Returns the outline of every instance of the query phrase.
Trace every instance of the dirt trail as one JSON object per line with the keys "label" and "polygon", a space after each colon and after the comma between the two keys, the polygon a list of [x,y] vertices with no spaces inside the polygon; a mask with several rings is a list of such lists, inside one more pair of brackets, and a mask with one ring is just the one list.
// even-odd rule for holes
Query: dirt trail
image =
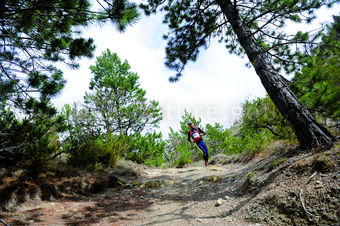
{"label": "dirt trail", "polygon": [[[241,215],[237,214],[232,214],[231,210],[239,205],[244,200],[238,200],[228,196],[233,188],[225,183],[227,179],[233,175],[238,173],[244,166],[236,164],[231,164],[227,166],[192,167],[181,169],[169,169],[165,170],[155,169],[149,169],[145,171],[145,177],[154,181],[163,181],[167,186],[157,189],[150,189],[152,196],[158,200],[146,210],[140,213],[140,217],[126,222],[125,225],[219,225],[252,225],[243,221]],[[223,199],[221,206],[216,206],[216,203],[219,198]]]}
{"label": "dirt trail", "polygon": [[[241,171],[246,166],[239,164],[230,164],[226,166],[192,166],[180,169],[170,169],[148,168],[144,169],[138,181],[129,181],[123,189],[110,189],[103,193],[90,196],[86,198],[82,197],[43,202],[38,205],[21,207],[18,211],[0,215],[0,218],[14,225],[252,225],[243,221],[243,217],[237,210],[245,204],[245,197],[239,199],[228,196],[233,188],[228,180]],[[219,198],[223,199],[221,205],[215,206]]]}
{"label": "dirt trail", "polygon": [[[246,163],[231,163],[224,165],[212,165],[208,167],[203,166],[203,162],[199,162],[182,169],[170,169],[152,168],[126,162],[118,166],[116,171],[98,171],[92,178],[86,174],[78,174],[61,184],[69,184],[66,194],[62,189],[60,196],[47,196],[56,200],[43,201],[30,190],[32,181],[23,181],[21,191],[26,191],[25,195],[17,196],[9,201],[20,199],[32,201],[25,202],[18,210],[11,212],[0,212],[0,218],[12,225],[184,225],[262,225],[248,222],[263,222],[268,225],[339,225],[340,221],[339,207],[340,199],[340,146],[338,145],[329,151],[317,153],[299,151],[293,147],[274,152],[254,159]],[[98,192],[110,186],[105,192],[84,196],[77,192],[77,185],[87,184],[80,181],[92,181],[93,192]],[[53,177],[50,183],[57,183],[59,178]]]}

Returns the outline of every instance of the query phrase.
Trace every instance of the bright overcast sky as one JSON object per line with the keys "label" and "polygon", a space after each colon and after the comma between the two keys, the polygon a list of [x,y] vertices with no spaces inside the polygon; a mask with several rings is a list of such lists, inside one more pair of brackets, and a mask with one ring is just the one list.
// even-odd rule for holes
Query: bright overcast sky
{"label": "bright overcast sky", "polygon": [[[128,28],[125,33],[118,33],[111,23],[103,26],[93,25],[83,30],[83,37],[93,37],[96,46],[95,57],[90,59],[81,59],[79,70],[70,70],[63,67],[64,75],[67,82],[62,94],[51,101],[60,109],[65,104],[81,103],[84,95],[88,88],[91,77],[89,66],[94,65],[96,57],[101,55],[107,48],[117,53],[121,60],[127,60],[131,67],[131,71],[138,73],[140,79],[141,87],[146,90],[147,99],[158,100],[163,110],[163,119],[158,130],[167,135],[170,127],[178,130],[181,117],[185,109],[197,117],[201,117],[203,125],[207,123],[213,124],[216,122],[228,128],[239,115],[241,104],[247,99],[252,99],[256,97],[264,97],[266,93],[260,81],[253,68],[245,68],[246,60],[234,55],[230,55],[221,43],[213,42],[207,50],[202,49],[196,62],[188,64],[184,72],[184,76],[176,83],[169,83],[168,78],[176,73],[168,69],[164,66],[166,41],[162,40],[162,35],[167,32],[167,27],[161,23],[162,17],[158,15],[148,17],[142,16],[138,23]],[[325,9],[318,13],[318,23],[332,21],[332,15],[340,11],[333,8],[332,12]]]}

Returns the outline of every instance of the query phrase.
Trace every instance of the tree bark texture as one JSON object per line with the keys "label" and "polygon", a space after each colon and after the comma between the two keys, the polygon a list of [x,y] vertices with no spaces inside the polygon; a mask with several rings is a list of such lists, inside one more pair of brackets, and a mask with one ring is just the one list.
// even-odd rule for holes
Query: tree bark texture
{"label": "tree bark texture", "polygon": [[240,16],[230,0],[217,0],[219,6],[220,6],[223,13],[231,25],[233,30],[237,36],[240,43],[247,55],[262,83],[270,97],[285,119],[290,123],[302,147],[306,148],[310,148],[322,145],[330,145],[334,140],[334,139],[327,129],[320,125],[314,118],[299,102],[297,98],[284,80],[284,79],[274,68],[270,60],[269,56],[265,53],[252,34],[249,28],[244,25]]}

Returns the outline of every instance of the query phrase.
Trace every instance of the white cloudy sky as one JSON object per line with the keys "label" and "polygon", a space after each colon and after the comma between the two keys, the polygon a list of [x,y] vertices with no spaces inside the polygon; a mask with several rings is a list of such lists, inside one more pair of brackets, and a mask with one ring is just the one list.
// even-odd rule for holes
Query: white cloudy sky
{"label": "white cloudy sky", "polygon": [[[147,98],[159,101],[162,108],[164,118],[160,124],[160,131],[166,136],[170,127],[178,129],[181,116],[186,109],[197,117],[201,117],[203,124],[216,122],[228,127],[238,116],[241,103],[248,99],[265,96],[265,91],[258,77],[253,69],[244,67],[247,58],[243,59],[235,55],[229,55],[223,45],[213,42],[208,49],[201,52],[197,61],[189,64],[184,72],[184,76],[177,83],[170,83],[167,79],[175,74],[164,66],[166,42],[162,39],[162,35],[167,31],[167,27],[161,23],[162,18],[159,14],[149,17],[142,16],[138,23],[127,29],[125,33],[118,33],[110,23],[103,26],[93,25],[84,29],[83,36],[93,38],[97,47],[94,56],[100,56],[103,51],[107,49],[117,53],[120,58],[128,61],[133,72],[137,72],[140,77],[141,87],[147,91]],[[94,64],[95,58],[91,59],[81,59],[80,64],[80,69],[76,70],[63,69],[67,84],[61,95],[53,99],[53,103],[60,108],[67,103],[82,102],[84,94],[87,90],[91,77],[89,66]],[[318,23],[332,20],[330,16],[340,11],[333,8],[332,12],[324,9],[318,13]]]}

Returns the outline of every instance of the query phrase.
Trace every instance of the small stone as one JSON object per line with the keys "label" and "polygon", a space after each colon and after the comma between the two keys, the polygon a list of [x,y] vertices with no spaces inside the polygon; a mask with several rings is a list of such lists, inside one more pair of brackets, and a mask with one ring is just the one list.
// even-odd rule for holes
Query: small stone
{"label": "small stone", "polygon": [[224,198],[224,199],[228,201],[228,200],[232,200],[233,198],[226,195]]}
{"label": "small stone", "polygon": [[322,187],[324,186],[320,184],[320,185],[315,186],[316,189],[324,188]]}
{"label": "small stone", "polygon": [[166,185],[173,185],[174,183],[175,182],[170,180],[166,180],[164,181]]}
{"label": "small stone", "polygon": [[233,221],[231,217],[227,216],[229,217],[225,217],[224,220],[228,222],[232,222]]}
{"label": "small stone", "polygon": [[216,207],[222,205],[223,201],[224,200],[220,198],[216,201],[215,205]]}
{"label": "small stone", "polygon": [[199,222],[201,222],[203,221],[199,218],[195,219]]}

